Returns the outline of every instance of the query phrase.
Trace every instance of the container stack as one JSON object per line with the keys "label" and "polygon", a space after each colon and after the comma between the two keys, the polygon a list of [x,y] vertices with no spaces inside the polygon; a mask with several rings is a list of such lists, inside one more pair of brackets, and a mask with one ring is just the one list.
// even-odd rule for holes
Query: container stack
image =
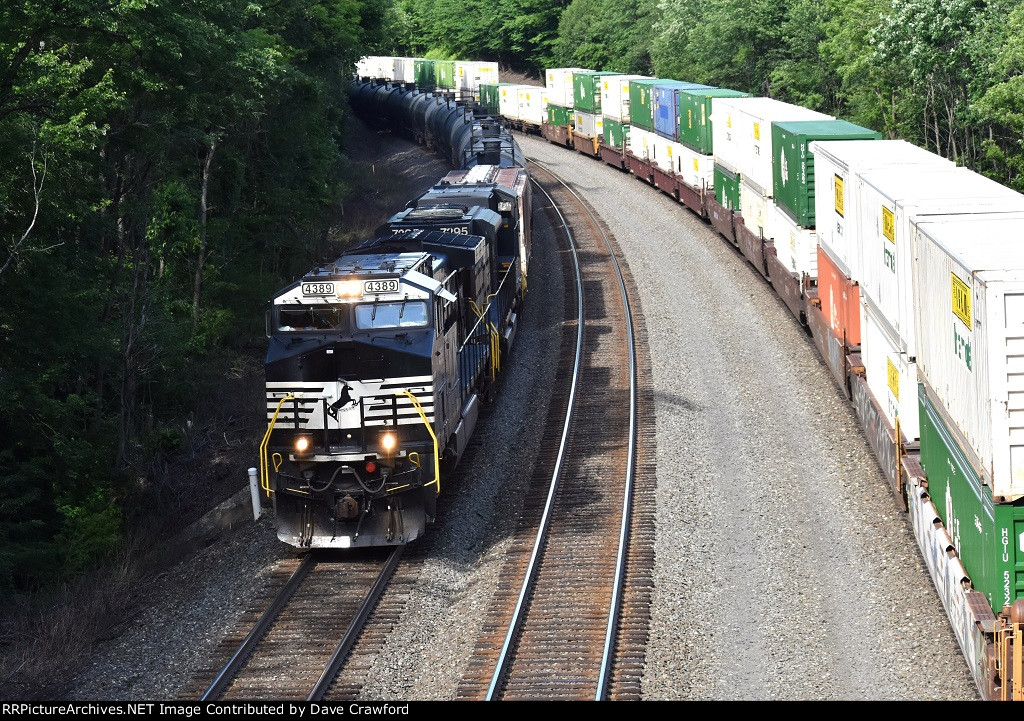
{"label": "container stack", "polygon": [[630,130],[630,109],[629,84],[631,80],[650,79],[645,76],[635,75],[611,75],[601,78],[601,110],[603,118],[603,129],[604,143],[610,147],[620,151],[627,147]]}
{"label": "container stack", "polygon": [[489,114],[498,114],[505,115],[501,111],[501,98],[503,89],[513,89],[517,87],[515,84],[498,82],[494,83],[481,83],[479,86],[479,100],[481,108]]}
{"label": "container stack", "polygon": [[573,74],[574,98],[574,126],[576,134],[592,139],[597,138],[603,135],[602,95],[602,79],[619,75],[613,72],[577,72]]}
{"label": "container stack", "polygon": [[751,97],[746,93],[724,88],[687,88],[681,90],[678,97],[678,141],[697,156],[690,161],[695,175],[686,181],[695,187],[701,187],[700,182],[707,188],[715,188],[717,202],[729,210],[739,210],[739,175],[715,164],[713,153],[712,115],[714,98],[728,98]]}
{"label": "container stack", "polygon": [[[548,97],[547,123],[568,128],[572,122],[575,96],[573,79],[575,73],[593,73],[593,70],[582,68],[549,68],[546,72],[546,86]],[[564,122],[554,122],[558,120]]]}
{"label": "container stack", "polygon": [[778,257],[784,266],[799,277],[806,287],[815,284],[818,274],[817,264],[818,246],[815,215],[815,159],[809,148],[811,142],[819,140],[845,141],[881,139],[879,133],[845,121],[831,119],[773,122],[771,127],[772,141],[772,200],[769,224]]}
{"label": "container stack", "polygon": [[690,186],[698,190],[713,185],[713,161],[707,162],[705,158],[680,142],[680,95],[683,90],[702,90],[711,88],[705,85],[676,81],[662,81],[651,89],[652,115],[655,151],[651,158],[657,166],[678,176]]}
{"label": "container stack", "polygon": [[929,492],[975,589],[984,593],[995,613],[1024,594],[1024,245],[1024,214],[1009,211],[1015,201],[1001,207],[1002,212],[923,216],[911,219],[909,248],[913,258],[913,294],[918,310],[915,320],[921,386],[906,389],[911,394],[917,389],[920,407],[921,462],[927,476]]}

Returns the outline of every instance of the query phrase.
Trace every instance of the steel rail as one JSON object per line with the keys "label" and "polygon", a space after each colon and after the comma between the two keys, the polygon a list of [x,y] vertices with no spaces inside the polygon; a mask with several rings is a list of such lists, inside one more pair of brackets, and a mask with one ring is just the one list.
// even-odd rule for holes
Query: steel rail
{"label": "steel rail", "polygon": [[317,562],[311,551],[305,557],[270,605],[263,613],[243,640],[230,659],[202,695],[199,701],[214,701],[219,698],[271,626],[299,586]]}
{"label": "steel rail", "polygon": [[626,557],[629,541],[630,519],[635,473],[637,402],[637,366],[636,343],[628,292],[621,268],[610,241],[591,210],[568,184],[543,164],[532,161],[539,165],[578,200],[599,231],[615,267],[625,312],[629,344],[630,388],[630,410],[626,476],[616,569],[605,639],[601,670],[595,700],[606,699],[614,652],[615,638],[624,588]]}
{"label": "steel rail", "polygon": [[535,187],[548,199],[559,218],[567,237],[573,260],[577,291],[577,325],[576,356],[561,440],[546,502],[534,546],[509,628],[498,659],[487,693],[486,700],[495,700],[510,660],[514,639],[522,622],[527,599],[534,580],[544,539],[547,533],[571,428],[581,367],[584,322],[583,311],[584,294],[579,259],[574,238],[568,223],[547,191],[534,180]]}
{"label": "steel rail", "polygon": [[345,633],[328,662],[323,672],[306,699],[311,702],[323,700],[333,680],[342,667],[388,583],[393,575],[404,550],[405,546],[396,546],[388,559],[356,614],[350,623]]}

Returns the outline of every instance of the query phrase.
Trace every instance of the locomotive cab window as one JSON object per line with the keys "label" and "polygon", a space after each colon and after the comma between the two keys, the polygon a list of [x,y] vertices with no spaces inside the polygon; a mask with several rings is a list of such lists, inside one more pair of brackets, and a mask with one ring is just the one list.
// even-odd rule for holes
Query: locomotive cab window
{"label": "locomotive cab window", "polygon": [[395,328],[424,327],[428,325],[428,313],[427,304],[422,301],[395,301],[378,303],[357,305],[355,309],[355,323],[357,328],[362,330]]}
{"label": "locomotive cab window", "polygon": [[335,331],[345,328],[345,309],[336,307],[287,306],[283,306],[278,309],[277,331]]}

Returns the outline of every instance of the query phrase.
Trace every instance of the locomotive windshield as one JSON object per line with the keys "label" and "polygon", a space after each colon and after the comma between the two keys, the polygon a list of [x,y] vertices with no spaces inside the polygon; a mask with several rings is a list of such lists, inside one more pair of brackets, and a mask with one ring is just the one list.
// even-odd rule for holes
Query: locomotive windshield
{"label": "locomotive windshield", "polygon": [[428,313],[426,303],[421,301],[400,301],[358,305],[355,309],[355,323],[357,328],[362,330],[375,329],[418,327],[426,327],[428,323]]}
{"label": "locomotive windshield", "polygon": [[347,327],[346,312],[343,307],[314,306],[281,306],[278,311],[278,320],[277,327],[279,331],[330,331],[343,330]]}

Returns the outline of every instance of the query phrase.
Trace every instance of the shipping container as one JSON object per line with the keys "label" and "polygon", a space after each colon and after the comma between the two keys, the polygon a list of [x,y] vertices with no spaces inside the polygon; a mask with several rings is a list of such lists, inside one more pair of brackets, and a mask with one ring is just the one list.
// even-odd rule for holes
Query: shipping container
{"label": "shipping container", "polygon": [[928,384],[922,384],[920,391],[921,464],[928,479],[928,491],[975,590],[984,594],[994,612],[999,613],[1006,606],[1024,597],[1024,504],[997,503],[991,488],[984,483],[947,422],[941,403],[932,394]]}
{"label": "shipping container", "polygon": [[376,78],[379,57],[375,56],[366,56],[357,61],[355,70],[357,79],[372,78]]}
{"label": "shipping container", "polygon": [[631,125],[629,135],[627,148],[635,157],[646,159],[650,159],[655,149],[655,142],[658,137],[653,132]]}
{"label": "shipping container", "polygon": [[498,83],[498,66],[497,62],[467,61],[456,61],[455,66],[456,88],[462,98],[480,99],[479,88],[482,83]]}
{"label": "shipping container", "polygon": [[619,73],[604,71],[597,71],[593,72],[577,72],[573,74],[574,110],[597,114],[602,114],[602,80],[607,77],[620,75]]}
{"label": "shipping container", "polygon": [[815,228],[815,170],[814,157],[809,148],[810,142],[818,140],[880,140],[882,134],[843,120],[812,120],[806,121],[772,122],[773,179],[773,196],[777,204],[789,213],[797,225],[806,228]]}
{"label": "shipping container", "polygon": [[716,201],[725,208],[741,213],[740,180],[739,175],[715,161],[714,166],[714,184]]}
{"label": "shipping container", "polygon": [[545,119],[548,105],[547,100],[547,89],[539,86],[525,85],[518,86],[518,93],[519,121],[533,125],[540,126]]}
{"label": "shipping container", "polygon": [[436,88],[443,90],[454,90],[458,87],[456,73],[456,61],[439,60],[434,63]]}
{"label": "shipping container", "polygon": [[572,123],[573,117],[572,110],[555,104],[549,100],[547,111],[547,120],[548,124],[564,127],[568,127]]}
{"label": "shipping container", "polygon": [[817,267],[817,290],[823,316],[831,332],[844,341],[848,347],[858,347],[861,343],[861,302],[859,288],[834,261],[821,245],[819,236]]}
{"label": "shipping container", "polygon": [[817,278],[817,237],[814,230],[800,227],[792,219],[773,199],[766,199],[768,230],[763,234],[767,238],[773,238],[778,259],[785,268],[801,277]]}
{"label": "shipping container", "polygon": [[794,105],[768,98],[717,98],[713,106],[712,123],[713,146],[716,157],[738,171],[745,181],[757,187],[765,197],[771,197],[773,191],[772,180],[772,143],[771,122],[806,120],[829,120],[831,116]]}
{"label": "shipping container", "polygon": [[935,216],[914,222],[910,246],[915,260],[913,267],[919,370],[945,410],[949,424],[979,478],[990,488],[997,504],[1024,498],[1024,244],[1024,212],[986,215]]}
{"label": "shipping container", "polygon": [[549,68],[546,72],[546,86],[548,90],[548,98],[550,103],[564,108],[572,109],[574,104],[574,88],[573,77],[576,72],[586,73],[595,72],[591,69],[581,68]]}
{"label": "shipping container", "polygon": [[760,189],[748,183],[746,177],[740,175],[740,199],[741,215],[747,228],[757,235],[770,240],[772,229],[769,224],[770,199],[766,198]]}
{"label": "shipping container", "polygon": [[[515,93],[516,85],[509,83],[483,83],[479,86],[480,104],[488,113],[506,115],[501,110],[501,95],[502,89],[508,89],[511,93]],[[504,116],[507,117],[517,117],[515,116]]]}
{"label": "shipping container", "polygon": [[603,121],[603,127],[604,143],[609,146],[616,149],[623,149],[627,147],[630,130],[630,125],[611,118],[605,117]]}
{"label": "shipping container", "polygon": [[680,103],[679,94],[684,89],[711,89],[708,87],[700,84],[677,81],[664,82],[654,87],[651,93],[654,131],[668,140],[679,141],[679,111]]}
{"label": "shipping container", "polygon": [[577,110],[574,113],[574,129],[579,134],[592,139],[602,135],[603,129],[602,116],[599,114],[581,112]]}
{"label": "shipping container", "polygon": [[915,363],[900,349],[898,339],[891,334],[887,324],[870,303],[861,303],[861,355],[868,387],[891,426],[897,427],[908,442],[916,442],[919,438],[918,377]]}
{"label": "shipping container", "polygon": [[414,61],[415,81],[417,88],[426,91],[431,91],[435,89],[437,85],[436,76],[436,60],[423,59]]}
{"label": "shipping container", "polygon": [[616,120],[623,124],[630,124],[630,105],[629,82],[633,80],[650,79],[646,76],[636,75],[614,75],[603,77],[601,82],[602,92],[602,98],[601,103],[602,113],[606,119],[611,118]]}
{"label": "shipping container", "polygon": [[1024,196],[998,183],[966,169],[937,170],[926,166],[912,166],[908,168],[888,168],[871,170],[857,176],[856,187],[860,235],[857,241],[862,252],[860,264],[861,277],[856,279],[861,284],[861,297],[875,304],[901,341],[904,350],[912,357],[916,355],[916,345],[910,240],[912,220],[923,216],[1024,210]]}
{"label": "shipping container", "polygon": [[722,88],[688,88],[681,91],[679,97],[679,141],[701,153],[707,155],[713,155],[713,140],[711,116],[715,98],[739,97],[751,97],[748,93]]}
{"label": "shipping container", "polygon": [[633,80],[629,81],[630,125],[651,132],[655,130],[654,121],[653,98],[652,94],[655,87],[672,81],[663,79],[650,78]]}
{"label": "shipping container", "polygon": [[673,170],[686,184],[695,189],[709,189],[714,187],[714,174],[715,166],[713,156],[701,154],[678,142],[672,142],[674,164]]}
{"label": "shipping container", "polygon": [[858,236],[855,186],[854,177],[875,168],[924,165],[931,167],[951,169],[956,166],[952,162],[903,140],[852,141],[814,141],[810,146],[815,158],[815,203],[816,227],[820,244],[848,278],[857,279],[861,277],[859,247],[853,243]]}

